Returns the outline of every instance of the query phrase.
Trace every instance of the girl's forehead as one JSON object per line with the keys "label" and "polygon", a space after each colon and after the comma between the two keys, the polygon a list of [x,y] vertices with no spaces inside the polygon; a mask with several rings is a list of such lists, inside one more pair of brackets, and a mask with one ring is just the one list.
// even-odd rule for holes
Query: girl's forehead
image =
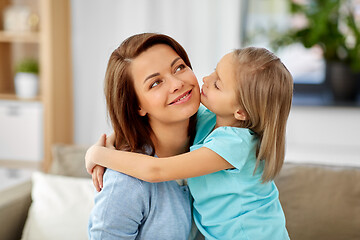
{"label": "girl's forehead", "polygon": [[218,68],[228,67],[229,64],[234,64],[233,53],[231,52],[223,56],[220,60],[217,65],[217,69]]}
{"label": "girl's forehead", "polygon": [[233,57],[233,53],[229,53],[225,55],[224,55],[218,63],[217,66],[217,70],[219,70],[224,69],[229,70],[233,67],[234,67],[235,62]]}
{"label": "girl's forehead", "polygon": [[216,69],[216,73],[223,83],[223,84],[231,86],[234,84],[235,80],[235,62],[233,57],[233,53],[229,53],[224,56],[223,57],[219,62]]}

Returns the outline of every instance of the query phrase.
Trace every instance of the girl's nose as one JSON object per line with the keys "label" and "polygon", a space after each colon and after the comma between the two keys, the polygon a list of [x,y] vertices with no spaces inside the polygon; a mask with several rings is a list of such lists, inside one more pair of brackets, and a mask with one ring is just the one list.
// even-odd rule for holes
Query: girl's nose
{"label": "girl's nose", "polygon": [[205,76],[207,77],[203,77],[203,81],[204,85],[208,83],[209,79],[209,76]]}

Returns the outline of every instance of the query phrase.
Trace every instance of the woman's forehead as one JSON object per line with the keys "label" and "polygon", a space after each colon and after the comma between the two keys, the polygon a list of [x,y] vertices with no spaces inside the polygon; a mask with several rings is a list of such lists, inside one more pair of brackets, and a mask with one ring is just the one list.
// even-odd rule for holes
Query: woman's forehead
{"label": "woman's forehead", "polygon": [[133,59],[131,68],[132,74],[134,78],[151,74],[162,71],[162,70],[170,68],[173,61],[180,56],[169,46],[165,44],[158,44],[149,48],[134,59]]}
{"label": "woman's forehead", "polygon": [[[148,48],[137,56],[135,59],[147,59],[153,61],[151,62],[156,61],[162,58],[173,55],[178,55],[174,49],[168,45],[166,44],[156,44]],[[159,58],[154,58],[154,57],[158,57]]]}

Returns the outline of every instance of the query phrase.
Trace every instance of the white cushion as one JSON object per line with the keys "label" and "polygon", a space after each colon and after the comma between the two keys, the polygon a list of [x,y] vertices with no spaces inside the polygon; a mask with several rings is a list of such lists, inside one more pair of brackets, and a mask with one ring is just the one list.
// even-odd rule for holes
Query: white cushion
{"label": "white cushion", "polygon": [[32,193],[32,202],[26,223],[23,233],[22,240],[60,240],[69,239],[84,240],[88,239],[87,230],[88,221],[91,210],[93,206],[94,190],[91,179],[69,177],[46,174],[39,172],[35,172],[32,177],[33,184]]}

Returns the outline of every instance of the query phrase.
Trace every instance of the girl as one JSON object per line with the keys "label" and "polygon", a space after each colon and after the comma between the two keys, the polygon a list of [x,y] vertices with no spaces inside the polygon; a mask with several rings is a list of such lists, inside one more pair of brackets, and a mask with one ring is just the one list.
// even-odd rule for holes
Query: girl
{"label": "girl", "polygon": [[[222,58],[211,75],[203,79],[204,83],[201,93],[201,101],[207,109],[200,108],[198,112],[198,122],[194,144],[191,148],[191,152],[172,157],[156,158],[129,152],[117,151],[101,146],[101,141],[89,149],[86,155],[87,168],[89,172],[97,164],[114,169],[149,182],[156,182],[187,178],[189,187],[194,200],[193,205],[193,216],[198,228],[207,239],[289,239],[285,224],[285,218],[278,197],[278,191],[273,181],[283,165],[285,150],[285,128],[291,105],[293,88],[292,76],[280,60],[266,49],[250,47],[233,51]],[[159,78],[155,87],[161,89],[163,80]]]}
{"label": "girl", "polygon": [[[187,151],[193,136],[196,114],[200,101],[200,92],[197,80],[191,69],[191,65],[185,50],[173,39],[165,35],[148,33],[131,36],[127,39],[111,54],[108,64],[105,77],[105,92],[107,107],[115,135],[116,148],[129,151],[152,155],[156,152],[159,156],[173,156]],[[146,182],[112,170],[107,169],[104,175],[104,187],[95,197],[95,204],[90,216],[88,229],[89,239],[126,239],[187,240],[190,232],[191,222],[191,205],[189,192],[187,186],[180,186],[174,181],[155,183]],[[159,83],[158,78],[162,79],[162,87],[159,91],[156,87]]]}

